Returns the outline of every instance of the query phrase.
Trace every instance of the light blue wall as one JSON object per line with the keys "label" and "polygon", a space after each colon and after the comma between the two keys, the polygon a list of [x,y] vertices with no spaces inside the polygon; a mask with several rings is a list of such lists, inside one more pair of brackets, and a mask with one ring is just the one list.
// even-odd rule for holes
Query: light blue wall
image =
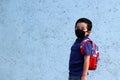
{"label": "light blue wall", "polygon": [[101,53],[101,60],[100,60],[98,69],[95,71],[90,71],[90,75],[88,77],[89,80],[120,80],[120,44],[119,39],[120,41],[120,0],[0,0],[0,80],[68,80],[68,65],[70,52],[70,48],[76,38],[74,34],[74,24],[78,18],[85,17],[91,19],[93,23],[93,27],[92,32],[90,37],[99,45]]}

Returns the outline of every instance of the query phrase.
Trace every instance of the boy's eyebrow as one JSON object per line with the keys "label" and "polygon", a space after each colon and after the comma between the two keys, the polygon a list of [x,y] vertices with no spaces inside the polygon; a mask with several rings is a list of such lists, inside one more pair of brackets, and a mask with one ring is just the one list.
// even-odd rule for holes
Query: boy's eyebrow
{"label": "boy's eyebrow", "polygon": [[85,29],[86,28],[82,26],[81,29]]}

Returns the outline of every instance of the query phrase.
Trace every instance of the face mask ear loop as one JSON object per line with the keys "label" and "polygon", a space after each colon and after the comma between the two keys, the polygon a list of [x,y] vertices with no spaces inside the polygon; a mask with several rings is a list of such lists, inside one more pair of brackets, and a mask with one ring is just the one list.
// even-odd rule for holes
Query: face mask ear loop
{"label": "face mask ear loop", "polygon": [[88,30],[83,30],[84,32],[88,32]]}

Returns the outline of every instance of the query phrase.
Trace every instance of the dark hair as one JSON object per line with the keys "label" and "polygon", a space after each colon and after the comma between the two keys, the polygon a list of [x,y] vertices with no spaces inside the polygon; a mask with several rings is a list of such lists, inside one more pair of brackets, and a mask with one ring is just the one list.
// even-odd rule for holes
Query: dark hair
{"label": "dark hair", "polygon": [[83,22],[87,24],[87,27],[88,31],[91,31],[92,27],[92,23],[89,19],[85,18],[81,18],[77,20],[75,24],[75,29],[77,24],[78,23]]}

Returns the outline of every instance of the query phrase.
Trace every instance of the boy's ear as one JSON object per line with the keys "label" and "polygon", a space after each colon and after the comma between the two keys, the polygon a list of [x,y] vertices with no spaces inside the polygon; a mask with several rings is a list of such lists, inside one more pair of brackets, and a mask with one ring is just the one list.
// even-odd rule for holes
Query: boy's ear
{"label": "boy's ear", "polygon": [[91,31],[88,31],[88,33],[91,33]]}
{"label": "boy's ear", "polygon": [[91,32],[91,31],[87,31],[89,35]]}

